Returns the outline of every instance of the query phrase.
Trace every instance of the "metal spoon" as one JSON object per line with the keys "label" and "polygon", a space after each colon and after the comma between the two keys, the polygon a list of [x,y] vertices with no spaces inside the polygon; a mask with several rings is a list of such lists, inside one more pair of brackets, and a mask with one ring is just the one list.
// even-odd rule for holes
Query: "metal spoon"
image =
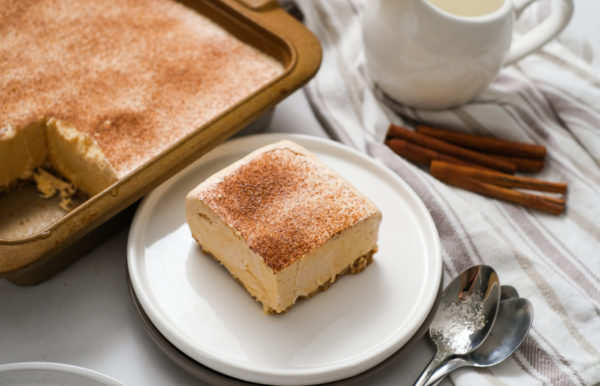
{"label": "metal spoon", "polygon": [[519,296],[517,290],[513,287],[509,285],[502,285],[501,288],[501,300],[504,300],[512,298],[518,298]]}
{"label": "metal spoon", "polygon": [[482,344],[490,332],[496,318],[500,301],[500,286],[496,272],[491,267],[484,265],[478,265],[468,269],[454,279],[444,290],[437,310],[429,329],[430,336],[436,347],[436,353],[415,383],[415,386],[423,386],[427,384],[434,371],[454,356],[467,354],[473,351]]}
{"label": "metal spoon", "polygon": [[469,354],[452,358],[435,371],[427,384],[431,385],[442,379],[449,373],[459,368],[467,366],[478,367],[488,367],[498,364],[510,356],[521,344],[529,332],[533,319],[533,308],[531,304],[527,299],[521,298],[512,298],[501,301],[500,306],[496,320],[492,330],[483,344],[474,351]]}

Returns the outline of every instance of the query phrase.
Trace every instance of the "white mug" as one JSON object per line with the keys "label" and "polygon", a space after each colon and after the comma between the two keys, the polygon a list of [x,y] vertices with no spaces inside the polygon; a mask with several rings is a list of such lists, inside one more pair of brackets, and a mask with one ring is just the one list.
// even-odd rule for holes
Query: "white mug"
{"label": "white mug", "polygon": [[[382,91],[395,100],[412,107],[428,109],[443,109],[459,105],[469,101],[488,86],[503,65],[511,64],[538,49],[554,37],[568,24],[573,12],[573,0],[557,0],[552,14],[548,18],[511,44],[514,20],[529,5],[536,0],[497,0],[498,8],[477,16],[464,16],[455,10],[446,11],[433,4],[436,0],[376,0],[365,12],[363,23],[363,38],[368,74]],[[491,0],[477,0],[483,3]]]}

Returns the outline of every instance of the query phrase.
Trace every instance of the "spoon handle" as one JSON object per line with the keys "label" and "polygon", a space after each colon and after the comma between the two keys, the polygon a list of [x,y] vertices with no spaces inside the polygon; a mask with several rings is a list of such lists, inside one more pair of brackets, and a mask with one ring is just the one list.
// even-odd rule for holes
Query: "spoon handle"
{"label": "spoon handle", "polygon": [[429,386],[437,384],[451,372],[457,369],[469,365],[461,358],[453,358],[443,363],[437,368],[434,371],[425,385]]}
{"label": "spoon handle", "polygon": [[436,352],[436,353],[414,384],[414,386],[425,386],[429,384],[429,380],[436,370],[446,362],[448,356]]}

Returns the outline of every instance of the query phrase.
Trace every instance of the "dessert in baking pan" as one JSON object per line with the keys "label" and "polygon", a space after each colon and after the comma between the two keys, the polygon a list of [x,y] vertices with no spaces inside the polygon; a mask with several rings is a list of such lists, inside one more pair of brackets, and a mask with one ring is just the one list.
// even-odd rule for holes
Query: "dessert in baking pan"
{"label": "dessert in baking pan", "polygon": [[48,166],[88,195],[94,195],[157,155],[174,143],[281,74],[284,67],[274,59],[238,39],[208,18],[181,4],[168,0],[133,1],[129,0],[0,0],[0,90],[0,181],[0,191],[23,179],[30,178],[37,167]]}
{"label": "dessert in baking pan", "polygon": [[269,7],[258,7],[250,0],[97,0],[0,0],[0,179],[0,277],[22,285],[39,283],[88,251],[130,220],[132,204],[175,173],[267,112],[314,75],[321,61],[320,45],[316,37],[272,1]]}

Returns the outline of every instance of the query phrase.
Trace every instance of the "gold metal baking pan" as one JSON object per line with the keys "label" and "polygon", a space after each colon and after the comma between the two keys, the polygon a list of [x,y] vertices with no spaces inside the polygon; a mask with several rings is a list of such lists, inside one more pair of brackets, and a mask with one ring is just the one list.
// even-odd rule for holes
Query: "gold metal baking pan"
{"label": "gold metal baking pan", "polygon": [[[0,236],[0,277],[21,285],[29,285],[39,283],[58,271],[90,249],[105,237],[106,233],[128,219],[127,212],[133,211],[132,204],[169,177],[273,108],[281,100],[308,81],[318,69],[321,61],[321,50],[318,40],[302,25],[280,8],[275,0],[181,0],[183,4],[206,16],[246,43],[270,55],[282,63],[285,69],[283,73],[267,85],[238,103],[229,107],[211,121],[182,138],[171,147],[136,170],[100,193],[88,199],[66,214],[57,211],[57,201],[44,201],[37,197],[33,187],[23,187],[16,192],[6,193],[0,199],[0,225],[9,230]],[[15,232],[11,237],[10,230],[29,227],[45,220],[49,225],[31,235],[24,237]]]}

